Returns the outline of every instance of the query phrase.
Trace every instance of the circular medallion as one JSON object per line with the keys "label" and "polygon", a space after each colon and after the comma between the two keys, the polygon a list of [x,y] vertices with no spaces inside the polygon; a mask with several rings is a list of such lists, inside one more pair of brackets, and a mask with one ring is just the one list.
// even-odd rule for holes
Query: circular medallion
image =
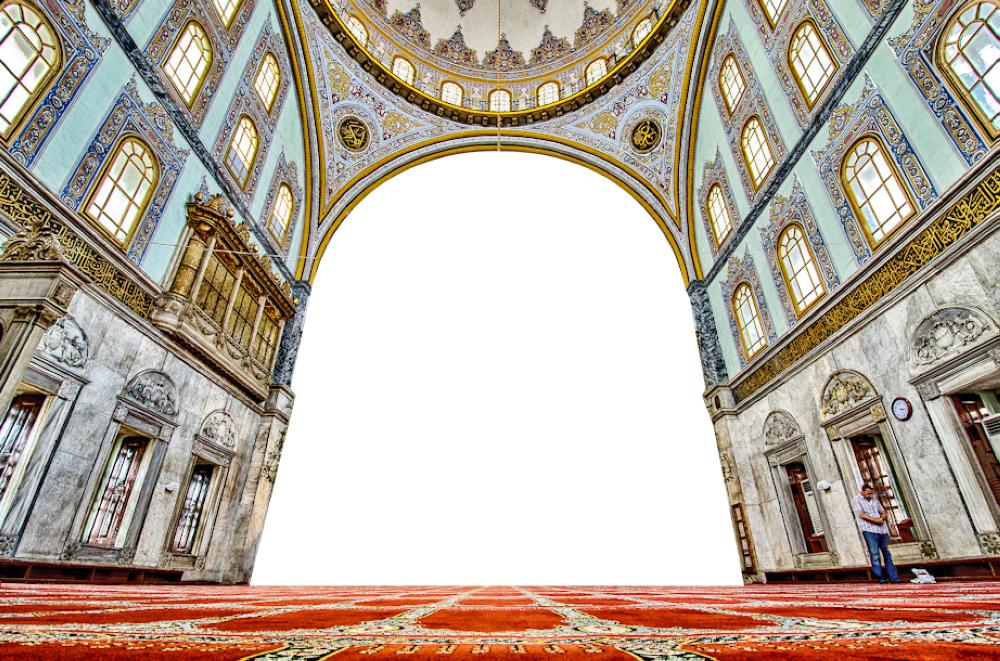
{"label": "circular medallion", "polygon": [[343,118],[338,124],[337,129],[337,133],[339,140],[344,147],[350,151],[355,152],[362,152],[368,147],[370,138],[369,130],[366,124],[355,116],[349,116]]}
{"label": "circular medallion", "polygon": [[657,147],[661,140],[662,136],[662,130],[659,124],[655,120],[649,119],[644,119],[633,128],[631,136],[631,142],[634,149],[640,153],[648,153]]}
{"label": "circular medallion", "polygon": [[912,404],[905,398],[899,397],[894,399],[891,405],[891,409],[894,416],[901,421],[907,421],[912,415]]}

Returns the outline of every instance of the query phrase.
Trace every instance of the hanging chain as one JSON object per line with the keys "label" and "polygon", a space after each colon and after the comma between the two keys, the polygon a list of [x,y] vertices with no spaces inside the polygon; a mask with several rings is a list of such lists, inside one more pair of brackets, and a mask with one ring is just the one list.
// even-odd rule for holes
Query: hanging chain
{"label": "hanging chain", "polygon": [[[501,152],[501,119],[500,100],[501,68],[501,10],[501,6],[502,0],[497,0],[497,37],[496,60],[496,90],[495,92],[497,100],[496,109],[497,116],[496,120],[497,136],[497,151]],[[488,104],[492,101],[488,97]]]}

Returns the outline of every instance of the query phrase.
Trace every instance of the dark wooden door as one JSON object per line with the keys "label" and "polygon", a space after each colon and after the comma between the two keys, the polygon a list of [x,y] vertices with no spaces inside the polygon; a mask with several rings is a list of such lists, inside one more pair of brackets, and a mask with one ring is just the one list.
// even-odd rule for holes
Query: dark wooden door
{"label": "dark wooden door", "polygon": [[793,500],[803,535],[807,551],[811,553],[824,552],[828,549],[816,499],[812,486],[803,464],[798,462],[785,465]]}
{"label": "dark wooden door", "polygon": [[967,440],[996,501],[1000,504],[1000,462],[989,441],[981,420],[990,413],[979,395],[972,393],[961,393],[951,397],[963,426]]}
{"label": "dark wooden door", "polygon": [[863,482],[873,485],[877,497],[888,514],[886,522],[892,541],[911,542],[915,541],[912,522],[898,498],[890,472],[890,468],[881,450],[881,437],[871,436],[852,437],[850,440]]}

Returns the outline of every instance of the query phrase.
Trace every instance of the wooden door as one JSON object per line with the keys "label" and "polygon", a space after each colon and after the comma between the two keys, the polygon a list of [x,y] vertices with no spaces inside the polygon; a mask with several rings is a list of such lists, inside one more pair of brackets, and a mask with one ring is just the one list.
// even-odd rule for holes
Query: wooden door
{"label": "wooden door", "polygon": [[970,446],[995,500],[1000,504],[1000,462],[989,441],[982,424],[982,419],[990,413],[979,395],[972,393],[960,393],[951,397],[963,426],[967,440]]}
{"label": "wooden door", "polygon": [[4,495],[10,485],[17,467],[22,460],[28,442],[45,398],[41,395],[23,394],[14,398],[3,420],[0,424],[0,499]]}
{"label": "wooden door", "polygon": [[808,553],[826,552],[828,548],[819,511],[819,505],[803,463],[797,462],[785,465],[793,500],[803,535],[803,539]]}
{"label": "wooden door", "polygon": [[898,498],[889,466],[881,450],[881,436],[858,436],[850,439],[861,477],[863,482],[873,485],[877,497],[888,514],[886,522],[891,540],[895,542],[915,542],[912,521],[907,514],[902,502]]}

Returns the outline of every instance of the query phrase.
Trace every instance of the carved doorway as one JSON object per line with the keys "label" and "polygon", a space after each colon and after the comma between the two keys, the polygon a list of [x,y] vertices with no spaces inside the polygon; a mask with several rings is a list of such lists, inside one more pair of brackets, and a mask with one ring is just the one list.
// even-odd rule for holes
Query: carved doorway
{"label": "carved doorway", "polygon": [[900,497],[897,482],[885,457],[883,440],[879,434],[851,437],[850,441],[863,484],[872,484],[877,497],[888,514],[886,522],[892,542],[914,542],[913,523]]}
{"label": "carved doorway", "polygon": [[952,396],[952,400],[957,412],[971,450],[995,500],[1000,504],[1000,462],[985,432],[982,421],[989,413],[980,395],[973,393],[959,393]]}
{"label": "carved doorway", "polygon": [[801,462],[796,462],[785,465],[793,501],[803,535],[803,541],[809,553],[827,552],[828,548],[816,498],[815,493],[805,467]]}

